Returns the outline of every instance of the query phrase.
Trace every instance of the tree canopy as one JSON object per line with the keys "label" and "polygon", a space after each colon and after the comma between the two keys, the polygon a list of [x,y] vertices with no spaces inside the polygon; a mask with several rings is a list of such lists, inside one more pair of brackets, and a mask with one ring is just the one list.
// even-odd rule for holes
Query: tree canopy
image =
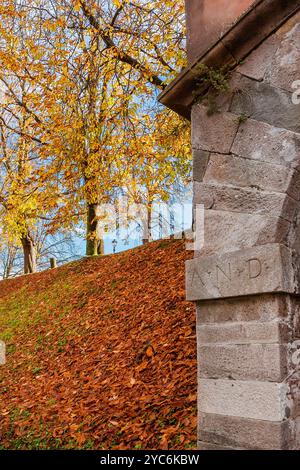
{"label": "tree canopy", "polygon": [[87,255],[103,253],[103,241],[98,236],[98,209],[101,204],[113,201],[120,192],[127,194],[132,201],[145,203],[148,208],[154,200],[167,200],[175,183],[188,177],[190,169],[189,124],[170,111],[164,110],[156,103],[157,94],[165,88],[185,64],[184,1],[107,0],[4,0],[0,8],[0,138],[0,181],[1,222],[8,241],[22,244],[26,261],[25,272],[35,270],[35,228],[42,219],[50,234],[73,229],[83,219],[86,225]]}

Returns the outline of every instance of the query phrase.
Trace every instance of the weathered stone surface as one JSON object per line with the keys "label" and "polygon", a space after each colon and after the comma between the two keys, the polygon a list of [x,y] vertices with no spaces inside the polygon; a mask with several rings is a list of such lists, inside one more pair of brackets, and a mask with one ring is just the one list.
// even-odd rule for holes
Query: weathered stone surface
{"label": "weathered stone surface", "polygon": [[295,199],[299,200],[300,194],[300,172],[281,165],[238,157],[231,155],[215,154],[211,154],[210,158],[206,160],[207,169],[204,178],[196,180],[207,183],[228,184],[241,187],[261,189],[269,191],[279,192],[288,194]]}
{"label": "weathered stone surface", "polygon": [[293,312],[293,335],[295,339],[300,339],[300,299],[297,297],[295,297],[291,299]]}
{"label": "weathered stone surface", "polygon": [[242,74],[250,78],[257,80],[262,80],[268,68],[271,64],[275,53],[279,45],[279,38],[275,35],[273,35],[269,38],[250,54],[243,64],[238,66],[237,71]]}
{"label": "weathered stone surface", "polygon": [[217,113],[222,113],[229,112],[234,93],[234,90],[229,86],[228,91],[224,91],[220,92],[212,89],[208,92],[206,97],[202,99],[202,103],[206,108],[210,109],[212,114]]}
{"label": "weathered stone surface", "polygon": [[297,264],[300,265],[300,211],[297,211],[295,218],[292,225],[291,226],[288,237],[288,244],[294,251],[295,255],[298,259],[297,260]]}
{"label": "weathered stone surface", "polygon": [[257,449],[268,450],[285,449],[289,449],[292,435],[293,435],[293,424],[288,420],[281,422],[274,422],[262,420],[257,420],[228,416],[201,413],[199,417],[199,435],[198,437],[200,441],[207,441],[217,446],[222,446],[243,448],[252,450]]}
{"label": "weathered stone surface", "polygon": [[211,414],[225,415],[270,421],[282,421],[286,416],[286,409],[288,386],[284,383],[264,382],[258,381],[211,379],[200,378],[198,382],[199,398],[198,406],[200,412]]}
{"label": "weathered stone surface", "polygon": [[186,285],[187,299],[192,301],[218,298],[242,296],[253,294],[273,292],[279,292],[296,293],[297,287],[295,283],[292,262],[291,253],[286,247],[274,244],[251,248],[221,255],[202,257],[192,260],[187,261],[186,266]]}
{"label": "weathered stone surface", "polygon": [[300,196],[300,174],[299,170],[295,170],[291,179],[289,187],[287,190],[287,194],[288,194],[292,197],[297,200],[299,200]]}
{"label": "weathered stone surface", "polygon": [[256,160],[278,164],[288,165],[293,163],[299,165],[300,151],[300,135],[281,128],[277,128],[262,122],[249,119],[243,124],[240,127],[232,147],[232,153],[244,157]]}
{"label": "weathered stone surface", "polygon": [[300,417],[297,417],[295,420],[295,438],[293,442],[291,443],[293,447],[291,448],[298,451],[300,447]]}
{"label": "weathered stone surface", "polygon": [[221,254],[225,252],[234,251],[251,246],[268,244],[269,243],[282,243],[286,245],[289,231],[290,223],[282,218],[272,217],[264,215],[225,211],[204,210],[204,245],[201,250],[195,252],[195,257],[213,254],[217,252]]}
{"label": "weathered stone surface", "polygon": [[[299,371],[295,373],[295,374],[289,381],[290,390],[289,399],[290,397],[289,404],[289,417],[292,419],[297,420],[300,416],[300,399],[299,374],[300,376]],[[298,356],[297,357],[297,362],[299,359],[299,349],[298,349],[295,356],[292,357]]]}
{"label": "weathered stone surface", "polygon": [[218,113],[208,116],[206,107],[201,104],[197,104],[193,106],[192,113],[192,147],[195,149],[221,153],[229,153],[239,125],[237,117],[230,113]]}
{"label": "weathered stone surface", "polygon": [[294,93],[295,89],[292,87],[293,82],[300,79],[300,23],[298,23],[289,31],[285,35],[279,47],[274,55],[272,63],[266,75],[265,80],[272,85]]}
{"label": "weathered stone surface", "polygon": [[247,189],[236,187],[216,185],[213,184],[194,182],[194,204],[204,204],[205,209],[212,209],[220,211],[232,211],[248,213],[253,213],[269,215],[276,217],[281,217],[286,220],[290,221],[293,219],[297,205],[296,201],[287,195],[273,192],[261,191],[257,189]]}
{"label": "weathered stone surface", "polygon": [[256,320],[264,322],[279,318],[284,318],[290,313],[290,296],[286,294],[265,294],[254,296],[222,299],[202,301],[197,303],[197,325],[212,325],[215,321],[216,323],[227,322],[248,322]]}
{"label": "weathered stone surface", "polygon": [[207,152],[199,150],[193,150],[193,180],[201,182],[202,181],[207,168],[208,163],[209,159],[209,152]]}
{"label": "weathered stone surface", "polygon": [[298,314],[297,314],[294,319],[294,332],[295,338],[300,339],[300,315]]}
{"label": "weathered stone surface", "polygon": [[289,130],[300,133],[300,104],[296,105],[292,101],[292,94],[286,91],[272,86],[267,83],[252,80],[246,77],[241,77],[240,91],[234,95],[230,111],[237,115],[245,115],[259,121],[265,122],[273,126]]}
{"label": "weathered stone surface", "polygon": [[197,340],[200,346],[222,345],[235,344],[241,345],[258,344],[285,343],[291,339],[291,332],[287,323],[277,319],[272,321],[259,321],[220,323],[220,322],[212,324],[197,324]]}
{"label": "weathered stone surface", "polygon": [[198,341],[198,355],[200,363],[199,372],[199,377],[223,379],[246,380],[256,380],[276,382],[280,382],[284,380],[288,374],[287,355],[287,349],[285,345],[271,344],[230,344],[202,346]]}

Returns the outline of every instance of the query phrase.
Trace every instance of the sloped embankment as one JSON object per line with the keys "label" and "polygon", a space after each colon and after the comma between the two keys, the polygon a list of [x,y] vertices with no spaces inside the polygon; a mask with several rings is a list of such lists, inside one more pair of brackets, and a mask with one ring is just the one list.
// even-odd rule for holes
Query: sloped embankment
{"label": "sloped embankment", "polygon": [[196,366],[195,315],[193,305],[185,301],[184,284],[184,261],[191,256],[181,241],[160,241],[117,255],[86,259],[49,271],[0,282],[0,338],[7,343],[7,365],[0,367],[1,392],[0,397],[0,448],[20,449],[59,448],[126,449],[186,449],[195,447],[196,433]]}

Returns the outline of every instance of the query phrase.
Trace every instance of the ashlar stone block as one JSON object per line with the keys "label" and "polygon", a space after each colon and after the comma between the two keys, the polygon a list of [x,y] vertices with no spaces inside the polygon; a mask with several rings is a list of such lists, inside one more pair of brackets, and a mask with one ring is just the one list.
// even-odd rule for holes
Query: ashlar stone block
{"label": "ashlar stone block", "polygon": [[284,246],[276,244],[271,244],[242,250],[221,255],[216,255],[205,257],[200,257],[186,262],[186,285],[187,299],[191,301],[200,300],[242,296],[254,294],[273,292],[281,292],[294,293],[298,292],[298,286],[295,280],[295,275],[293,267],[292,258],[290,250]]}
{"label": "ashlar stone block", "polygon": [[213,209],[219,211],[233,211],[247,213],[253,213],[269,215],[276,217],[281,217],[288,221],[292,221],[297,206],[297,202],[285,194],[263,191],[256,189],[252,189],[213,184],[194,182],[194,204],[204,204],[205,209]]}
{"label": "ashlar stone block", "polygon": [[296,133],[258,121],[249,118],[246,122],[241,125],[235,139],[232,149],[232,153],[237,155],[243,157],[275,164],[288,165],[299,165],[300,149],[300,135]]}
{"label": "ashlar stone block", "polygon": [[286,408],[288,389],[287,383],[280,383],[259,381],[211,379],[201,378],[198,383],[199,391],[199,402],[198,400],[199,411],[204,413],[224,415],[276,422],[283,421],[286,417]]}
{"label": "ashlar stone block", "polygon": [[[267,321],[251,321],[251,317],[249,321],[218,322],[211,324],[204,324],[200,322],[197,326],[197,339],[200,346],[227,345],[271,344],[280,343],[287,343],[292,337],[288,323],[278,319]],[[257,302],[257,310],[261,308]],[[201,314],[201,303],[200,306],[199,318]],[[245,304],[245,311],[247,307]]]}
{"label": "ashlar stone block", "polygon": [[199,371],[199,377],[204,378],[210,378],[242,380],[255,380],[275,382],[281,382],[288,376],[287,351],[286,345],[272,344],[220,344],[203,346],[198,340],[198,355],[200,364]]}
{"label": "ashlar stone block", "polygon": [[212,154],[206,164],[207,168],[203,180],[205,183],[226,184],[231,184],[238,187],[286,193],[295,199],[299,201],[300,193],[300,172],[282,165],[243,158],[231,155]]}
{"label": "ashlar stone block", "polygon": [[300,133],[300,123],[299,119],[300,113],[300,104],[294,104],[292,100],[292,93],[286,91],[276,87],[272,86],[265,82],[260,82],[242,77],[240,83],[240,91],[234,95],[230,109],[231,113],[241,116],[245,116],[250,117],[255,120],[265,122],[273,126],[286,129],[295,132]]}
{"label": "ashlar stone block", "polygon": [[237,117],[233,114],[227,112],[221,113],[216,113],[208,117],[207,108],[200,103],[193,106],[192,113],[192,145],[193,149],[222,153],[229,153],[236,134],[238,129],[239,123]]}
{"label": "ashlar stone block", "polygon": [[198,437],[200,441],[207,441],[217,446],[222,446],[238,448],[251,449],[273,450],[280,449],[289,449],[292,435],[294,431],[292,422],[289,419],[282,422],[277,422],[261,420],[256,420],[239,417],[227,416],[212,414],[200,413],[199,418],[199,430]]}
{"label": "ashlar stone block", "polygon": [[198,327],[203,326],[212,327],[216,324],[225,331],[225,325],[232,326],[232,322],[241,322],[245,325],[256,320],[264,325],[275,320],[285,320],[291,313],[293,306],[290,302],[290,295],[281,293],[254,295],[249,296],[228,298],[222,299],[203,300],[197,303],[196,312],[197,310],[197,323]]}
{"label": "ashlar stone block", "polygon": [[211,255],[217,252],[220,254],[231,251],[237,251],[244,248],[272,243],[278,243],[287,244],[290,222],[278,217],[273,217],[269,215],[253,214],[239,212],[208,210],[204,210],[204,245],[200,251],[195,252],[195,257]]}

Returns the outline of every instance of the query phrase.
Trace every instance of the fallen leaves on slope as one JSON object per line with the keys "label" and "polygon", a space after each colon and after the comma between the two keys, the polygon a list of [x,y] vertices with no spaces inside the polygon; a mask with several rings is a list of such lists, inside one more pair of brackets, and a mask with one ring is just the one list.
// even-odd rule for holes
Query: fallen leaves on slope
{"label": "fallen leaves on slope", "polygon": [[54,270],[1,282],[0,307],[0,338],[6,341],[8,351],[7,364],[0,368],[1,389],[0,404],[0,445],[4,448],[78,448],[111,449],[182,449],[195,447],[196,407],[196,367],[195,314],[193,305],[185,301],[184,282],[184,261],[192,256],[185,249],[183,241],[160,241],[117,255],[85,259]]}

